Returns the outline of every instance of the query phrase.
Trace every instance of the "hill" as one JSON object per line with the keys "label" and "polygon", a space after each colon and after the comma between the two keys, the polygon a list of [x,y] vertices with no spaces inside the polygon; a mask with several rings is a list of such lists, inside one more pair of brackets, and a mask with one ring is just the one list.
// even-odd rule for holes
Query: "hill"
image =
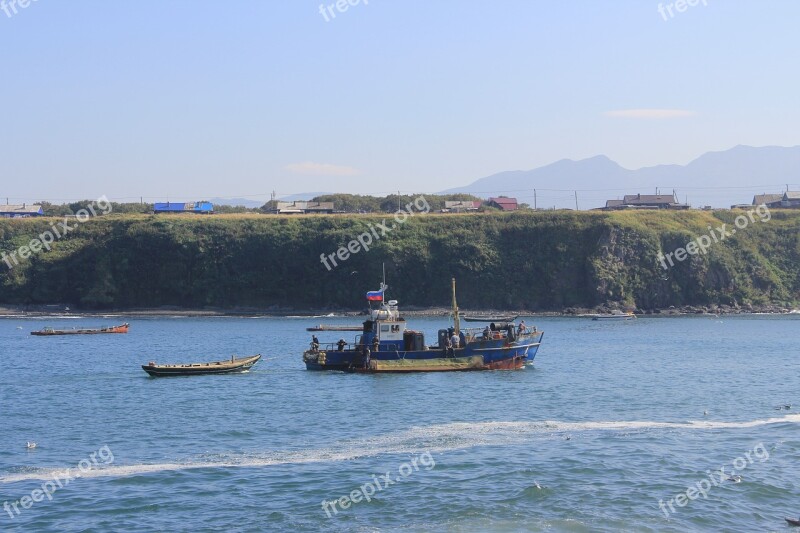
{"label": "hill", "polygon": [[[414,215],[363,250],[329,270],[320,261],[371,228],[393,219],[366,215],[286,217],[247,214],[211,217],[132,215],[111,215],[79,224],[68,235],[11,269],[0,261],[0,304],[20,305],[62,303],[88,309],[176,306],[191,308],[205,307],[364,308],[364,292],[378,288],[382,263],[386,264],[390,295],[406,306],[448,306],[450,277],[458,278],[460,304],[465,308],[556,310],[576,306],[622,305],[650,309],[681,305],[795,303],[800,295],[800,212],[773,212],[769,220],[754,219],[747,227],[710,246],[706,255],[696,254],[665,270],[659,258],[722,226],[733,229],[737,211],[695,212],[558,212],[458,215]],[[0,220],[0,250],[7,254],[25,245],[59,221],[55,219]]]}

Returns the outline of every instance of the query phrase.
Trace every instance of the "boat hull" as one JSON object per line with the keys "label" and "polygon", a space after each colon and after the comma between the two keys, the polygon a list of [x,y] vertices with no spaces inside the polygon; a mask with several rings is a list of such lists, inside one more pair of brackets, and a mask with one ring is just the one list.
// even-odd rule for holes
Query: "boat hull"
{"label": "boat hull", "polygon": [[203,363],[168,365],[142,365],[143,370],[153,377],[166,377],[183,376],[204,375],[225,374],[247,372],[261,359],[261,355],[232,360],[218,361]]}
{"label": "boat hull", "polygon": [[128,323],[117,326],[105,328],[89,328],[85,329],[63,330],[46,329],[29,333],[34,336],[53,336],[76,335],[112,334],[123,334],[128,333],[129,327]]}

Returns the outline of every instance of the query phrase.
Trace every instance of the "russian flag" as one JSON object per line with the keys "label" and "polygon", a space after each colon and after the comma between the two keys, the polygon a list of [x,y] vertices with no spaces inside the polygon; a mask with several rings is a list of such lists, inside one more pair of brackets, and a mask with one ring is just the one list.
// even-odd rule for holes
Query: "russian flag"
{"label": "russian flag", "polygon": [[371,291],[366,293],[366,297],[368,301],[382,301],[383,299],[383,295],[384,289],[377,291]]}

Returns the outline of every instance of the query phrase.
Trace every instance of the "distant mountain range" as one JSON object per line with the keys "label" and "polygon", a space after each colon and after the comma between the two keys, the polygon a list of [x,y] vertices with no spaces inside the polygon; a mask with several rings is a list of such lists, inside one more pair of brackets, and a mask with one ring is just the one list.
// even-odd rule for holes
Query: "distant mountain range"
{"label": "distant mountain range", "polygon": [[[604,206],[608,199],[620,199],[626,194],[671,194],[674,190],[680,202],[688,202],[694,207],[729,207],[734,204],[749,204],[756,194],[783,192],[787,186],[794,190],[800,190],[800,147],[752,147],[740,145],[726,151],[706,153],[686,165],[661,165],[633,170],[626,169],[604,155],[576,161],[565,159],[533,170],[501,172],[478,180],[466,186],[445,190],[442,194],[467,193],[484,198],[503,195],[517,198],[521,202],[541,208],[576,208],[576,191],[578,207],[583,210]],[[243,198],[212,198],[211,202],[218,205],[229,205],[259,208],[269,199],[253,200]],[[314,197],[334,193],[326,192],[309,192],[280,197],[283,201],[309,200]]]}
{"label": "distant mountain range", "polygon": [[580,210],[604,206],[606,200],[621,198],[624,194],[655,193],[658,187],[660,194],[670,194],[675,189],[680,202],[687,200],[695,207],[710,205],[716,207],[728,207],[733,204],[750,203],[754,194],[783,192],[787,185],[800,190],[800,147],[761,147],[737,146],[727,151],[707,153],[686,165],[662,165],[634,170],[625,169],[604,155],[577,161],[565,159],[533,170],[501,172],[478,180],[467,186],[447,190],[442,193],[469,193],[483,198],[502,195],[516,197],[519,201],[540,207],[575,208],[575,190]]}

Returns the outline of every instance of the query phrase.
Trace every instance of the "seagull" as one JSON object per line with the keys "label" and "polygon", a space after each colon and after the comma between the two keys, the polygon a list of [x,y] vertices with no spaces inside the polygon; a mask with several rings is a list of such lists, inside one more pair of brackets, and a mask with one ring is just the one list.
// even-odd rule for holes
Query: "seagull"
{"label": "seagull", "polygon": [[704,416],[708,416],[708,411],[706,410],[704,410]]}
{"label": "seagull", "polygon": [[571,436],[567,435],[565,438],[565,440],[569,441],[570,439],[571,441]]}
{"label": "seagull", "polygon": [[727,480],[736,483],[740,483],[742,480],[741,476],[738,475],[728,476]]}
{"label": "seagull", "polygon": [[32,441],[28,441],[27,443],[26,441],[26,448],[29,449],[34,449],[37,447],[37,443]]}
{"label": "seagull", "polygon": [[786,404],[785,406],[784,404],[784,409],[788,410],[793,406],[790,404]]}

